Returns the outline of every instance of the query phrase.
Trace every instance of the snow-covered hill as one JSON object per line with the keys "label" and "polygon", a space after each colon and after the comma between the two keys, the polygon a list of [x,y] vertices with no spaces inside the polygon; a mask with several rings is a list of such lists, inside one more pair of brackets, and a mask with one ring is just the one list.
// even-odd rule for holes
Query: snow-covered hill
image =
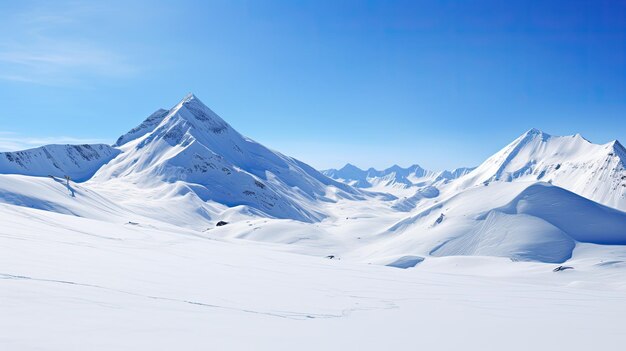
{"label": "snow-covered hill", "polygon": [[104,182],[115,179],[123,179],[143,187],[159,186],[162,182],[183,184],[179,195],[192,192],[205,201],[212,201],[229,206],[245,205],[273,217],[295,219],[308,222],[320,220],[326,216],[319,208],[319,203],[339,198],[363,199],[362,194],[353,188],[330,179],[304,163],[276,152],[240,134],[191,93],[169,111],[159,110],[140,125],[118,139],[117,144],[122,153],[98,171],[91,182]]}
{"label": "snow-covered hill", "polygon": [[578,134],[570,136],[553,136],[536,129],[531,129],[491,157],[474,170],[456,181],[454,187],[456,191],[475,186],[485,186],[495,182],[538,181],[548,182],[600,203],[626,211],[626,150],[617,140],[601,145],[591,143]]}
{"label": "snow-covered hill", "polygon": [[119,154],[119,150],[107,145],[99,144],[93,145],[49,145],[27,150],[12,152],[4,152],[0,153],[0,174],[18,174],[34,176],[53,176],[60,177],[69,176],[76,181],[84,181],[92,177],[95,172],[102,166]]}
{"label": "snow-covered hill", "polygon": [[626,245],[626,213],[604,206],[559,187],[541,182],[499,182],[486,187],[476,187],[463,191],[442,201],[434,201],[420,207],[411,215],[391,226],[355,255],[370,257],[388,257],[389,261],[408,256],[450,256],[457,255],[502,256],[517,260],[526,260],[546,262],[563,262],[570,258],[576,244],[580,242],[607,245]]}
{"label": "snow-covered hill", "polygon": [[421,186],[438,182],[446,182],[460,177],[470,172],[474,168],[460,168],[450,171],[440,171],[438,172],[426,170],[416,164],[405,168],[395,165],[383,170],[377,170],[373,168],[363,170],[349,163],[340,169],[333,169],[323,170],[322,173],[329,177],[343,182],[359,188],[386,187],[394,187],[405,188],[415,186]]}

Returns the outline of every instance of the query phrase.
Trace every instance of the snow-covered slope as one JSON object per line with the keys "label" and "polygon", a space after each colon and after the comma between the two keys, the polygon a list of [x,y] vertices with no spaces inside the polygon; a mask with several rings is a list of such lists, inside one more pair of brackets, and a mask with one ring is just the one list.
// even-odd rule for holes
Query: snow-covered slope
{"label": "snow-covered slope", "polygon": [[[261,211],[269,216],[307,221],[316,221],[326,216],[319,210],[319,203],[343,197],[350,198],[362,198],[362,194],[356,189],[330,179],[304,163],[276,152],[240,134],[191,93],[169,111],[159,110],[139,126],[120,138],[118,142],[121,154],[97,172],[91,182],[104,182],[114,179],[123,179],[145,187],[155,186],[162,182],[186,184],[182,192],[192,192],[205,201],[211,200],[229,206],[245,205]],[[329,187],[335,189],[329,192]]]}
{"label": "snow-covered slope", "polygon": [[422,186],[438,182],[446,182],[462,176],[470,172],[474,168],[460,168],[450,171],[440,171],[438,172],[426,170],[416,164],[405,168],[395,165],[383,170],[377,170],[371,167],[367,170],[363,170],[349,163],[340,169],[328,169],[321,172],[329,177],[360,188],[385,187],[394,187],[405,188],[415,186]]}
{"label": "snow-covered slope", "polygon": [[552,136],[535,128],[525,133],[503,149],[488,159],[473,171],[457,180],[454,189],[460,190],[475,186],[488,185],[494,182],[531,181],[542,181],[554,184],[578,194],[611,207],[626,210],[626,149],[617,141],[601,145],[591,143],[578,134],[570,136]]}
{"label": "snow-covered slope", "polygon": [[486,187],[475,187],[459,193],[447,199],[419,208],[415,213],[392,226],[366,247],[358,252],[358,256],[398,258],[408,256],[444,256],[461,255],[502,256],[517,260],[527,260],[547,262],[562,262],[570,258],[577,242],[610,245],[626,245],[626,213],[604,206],[559,187],[539,182],[499,182]]}
{"label": "snow-covered slope", "polygon": [[131,213],[113,201],[93,190],[84,183],[76,184],[72,182],[68,184],[65,179],[54,177],[37,177],[7,174],[7,175],[0,174],[0,203],[9,204],[79,217],[122,222],[136,219]]}
{"label": "snow-covered slope", "polygon": [[0,174],[18,174],[36,176],[46,176],[50,175],[58,177],[62,177],[69,175],[74,181],[84,181],[88,179],[104,164],[108,162],[119,154],[119,150],[107,145],[99,144],[93,145],[48,145],[41,147],[21,151],[0,153]]}

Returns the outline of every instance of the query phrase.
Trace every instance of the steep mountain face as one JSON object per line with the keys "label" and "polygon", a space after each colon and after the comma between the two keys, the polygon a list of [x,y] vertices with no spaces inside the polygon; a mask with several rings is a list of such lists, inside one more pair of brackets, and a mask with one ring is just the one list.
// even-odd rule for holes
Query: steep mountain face
{"label": "steep mountain face", "polygon": [[592,144],[579,135],[567,136],[553,136],[533,128],[525,133],[503,149],[488,159],[473,171],[457,180],[454,189],[460,190],[475,186],[485,186],[494,182],[537,181],[548,182],[605,205],[626,211],[626,150],[617,140],[603,145]]}
{"label": "steep mountain face", "polygon": [[418,165],[413,165],[409,167],[405,168],[395,165],[383,170],[377,170],[371,167],[367,170],[363,170],[351,164],[347,164],[340,169],[331,169],[322,171],[322,173],[329,177],[360,188],[369,188],[377,186],[406,188],[414,186],[422,186],[431,185],[435,182],[446,182],[457,178],[470,172],[474,168],[460,168],[450,171],[445,171],[437,172],[426,170]]}
{"label": "steep mountain face", "polygon": [[93,145],[50,145],[21,151],[0,153],[0,174],[17,174],[35,176],[50,176],[60,177],[69,176],[75,181],[80,182],[88,179],[102,166],[118,155],[120,151],[113,147],[101,144]]}
{"label": "steep mountain face", "polygon": [[361,193],[353,188],[328,178],[304,163],[271,150],[256,142],[241,135],[193,95],[189,95],[174,107],[166,112],[159,110],[139,126],[120,138],[118,142],[122,154],[98,171],[91,181],[100,182],[116,179],[124,179],[145,186],[158,182],[181,183],[185,185],[183,192],[191,191],[204,200],[211,200],[230,206],[245,205],[277,218],[287,218],[305,221],[317,221],[325,216],[319,209],[320,201],[333,201],[325,195],[331,186],[334,190],[328,196],[344,198],[361,198]]}

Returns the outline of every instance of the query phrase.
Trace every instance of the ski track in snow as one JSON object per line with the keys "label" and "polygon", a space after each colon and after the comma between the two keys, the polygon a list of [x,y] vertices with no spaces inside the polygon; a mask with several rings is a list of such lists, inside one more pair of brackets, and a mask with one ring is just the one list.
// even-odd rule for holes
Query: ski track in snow
{"label": "ski track in snow", "polygon": [[[360,310],[369,310],[365,308],[361,309],[346,309],[342,311],[341,315],[332,315],[328,314],[322,315],[311,313],[284,311],[267,312],[243,309],[232,307],[222,306],[198,301],[182,300],[159,296],[144,295],[127,291],[119,290],[96,285],[80,283],[69,281],[35,278],[24,276],[0,273],[0,279],[9,279],[35,281],[40,282],[66,284],[81,287],[93,288],[105,290],[111,292],[141,297],[149,299],[176,302],[211,308],[221,309],[246,313],[265,315],[273,317],[293,319],[326,318],[337,318],[345,316],[352,312]],[[362,297],[350,295],[351,298],[362,298]]]}

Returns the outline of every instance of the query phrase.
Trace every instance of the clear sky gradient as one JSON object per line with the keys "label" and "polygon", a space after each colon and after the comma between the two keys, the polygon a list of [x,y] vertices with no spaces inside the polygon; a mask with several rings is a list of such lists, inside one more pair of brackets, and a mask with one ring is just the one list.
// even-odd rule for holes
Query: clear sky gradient
{"label": "clear sky gradient", "polygon": [[46,143],[111,142],[160,107],[169,108],[191,91],[240,132],[268,146],[321,168],[339,167],[348,161],[362,167],[418,164],[433,169],[476,165],[532,126],[557,135],[580,133],[593,142],[603,143],[615,139],[626,140],[626,1],[335,1],[153,1],[101,1],[1,1],[0,10],[0,149],[14,149]]}

